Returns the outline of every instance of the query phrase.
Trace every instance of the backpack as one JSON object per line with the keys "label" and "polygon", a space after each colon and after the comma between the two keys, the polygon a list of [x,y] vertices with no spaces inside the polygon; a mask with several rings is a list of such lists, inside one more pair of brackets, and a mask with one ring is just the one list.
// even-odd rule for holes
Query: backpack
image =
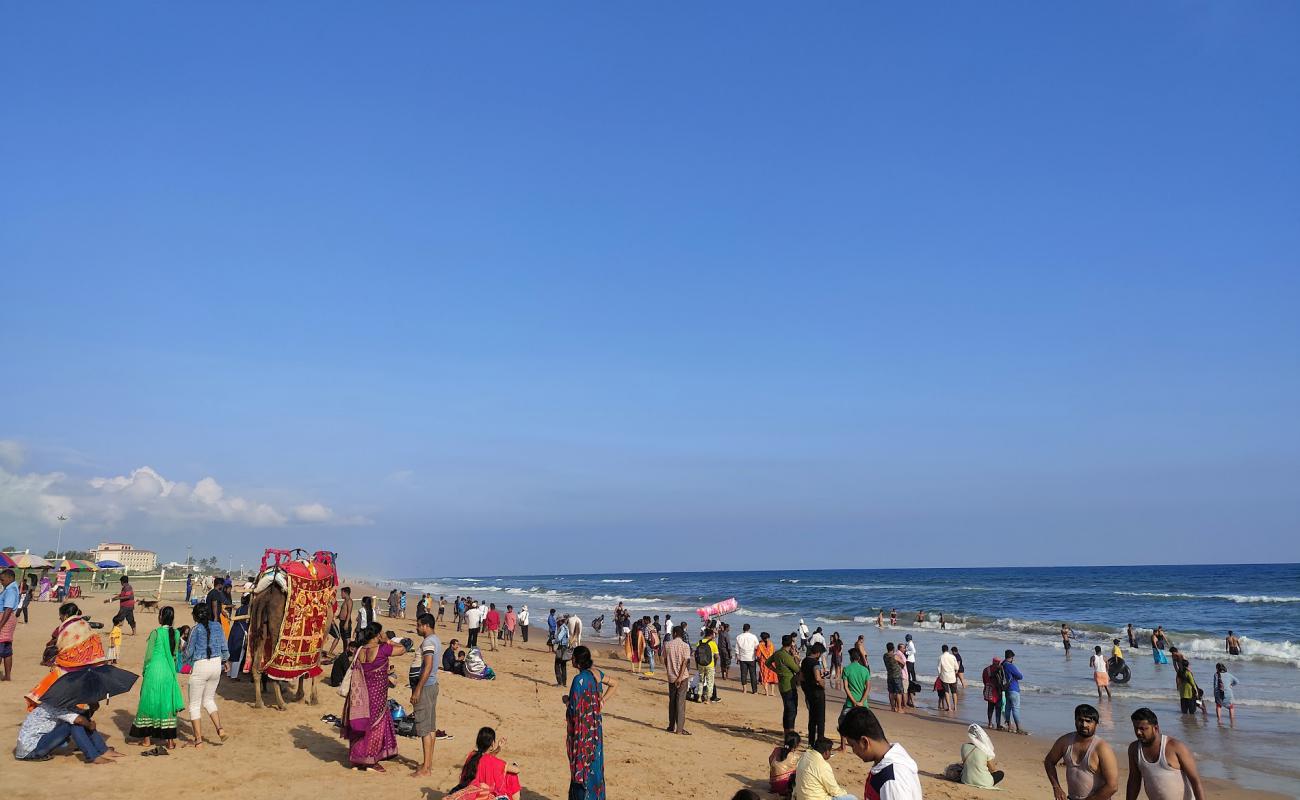
{"label": "backpack", "polygon": [[1001,691],[1007,691],[1010,686],[1010,679],[1005,669],[1001,665],[994,671],[993,676],[994,685]]}
{"label": "backpack", "polygon": [[702,641],[696,646],[695,653],[695,660],[697,665],[703,667],[711,665],[713,661],[712,651],[708,642]]}

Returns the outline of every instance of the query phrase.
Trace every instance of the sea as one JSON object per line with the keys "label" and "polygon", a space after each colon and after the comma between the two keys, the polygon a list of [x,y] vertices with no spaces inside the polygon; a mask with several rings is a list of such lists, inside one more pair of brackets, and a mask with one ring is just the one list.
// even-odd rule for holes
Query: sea
{"label": "sea", "polygon": [[[1130,684],[1112,687],[1113,701],[1100,704],[1102,735],[1121,751],[1133,737],[1128,715],[1138,707],[1149,706],[1159,715],[1163,730],[1190,743],[1205,774],[1300,798],[1300,579],[1300,564],[1100,567],[670,572],[413,577],[396,581],[410,591],[529,605],[534,627],[542,626],[550,608],[581,615],[589,638],[592,618],[605,614],[604,636],[613,636],[612,609],[621,601],[636,614],[668,615],[697,627],[696,609],[734,596],[740,608],[728,617],[736,634],[745,621],[776,638],[795,630],[801,619],[810,627],[838,633],[849,643],[864,635],[875,673],[885,643],[912,633],[918,648],[918,674],[932,683],[941,644],[958,646],[973,690],[965,693],[957,716],[984,725],[984,704],[978,693],[979,673],[992,657],[1012,648],[1023,674],[1022,707],[1025,726],[1047,746],[1053,737],[1071,729],[1074,704],[1097,701],[1088,659],[1097,644],[1108,654],[1112,638],[1120,638],[1133,675]],[[1188,656],[1209,703],[1208,716],[1180,716],[1172,666],[1154,664],[1148,638],[1157,624],[1164,627],[1170,643]],[[1223,662],[1238,681],[1236,726],[1216,723],[1210,689],[1216,662]],[[1242,656],[1228,656],[1223,639],[1233,629],[1244,645]],[[1066,653],[1059,634],[1063,622],[1075,631],[1073,649]],[[1132,624],[1142,647],[1130,650],[1124,630]],[[934,709],[935,694],[923,691],[917,701]],[[883,681],[873,681],[872,695],[884,700]],[[898,627],[889,627],[890,610],[898,609]],[[884,630],[875,624],[883,611]]]}

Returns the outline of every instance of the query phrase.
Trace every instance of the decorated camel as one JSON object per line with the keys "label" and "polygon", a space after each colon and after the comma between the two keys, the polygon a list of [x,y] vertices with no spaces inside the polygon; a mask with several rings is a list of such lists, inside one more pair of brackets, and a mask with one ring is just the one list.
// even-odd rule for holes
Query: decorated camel
{"label": "decorated camel", "polygon": [[264,674],[271,679],[277,709],[283,710],[285,706],[279,682],[298,679],[298,700],[303,700],[305,693],[304,681],[310,680],[311,688],[307,702],[313,706],[318,702],[316,680],[322,671],[320,664],[320,651],[326,635],[334,621],[337,580],[333,553],[319,551],[308,561],[305,551],[298,549],[291,551],[266,549],[249,607],[248,660],[253,682],[256,708],[263,707],[261,679]]}

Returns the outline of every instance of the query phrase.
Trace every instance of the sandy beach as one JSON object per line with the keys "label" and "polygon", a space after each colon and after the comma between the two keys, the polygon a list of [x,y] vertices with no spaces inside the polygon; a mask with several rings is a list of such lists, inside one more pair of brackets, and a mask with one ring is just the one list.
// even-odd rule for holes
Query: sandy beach
{"label": "sandy beach", "polygon": [[[76,756],[60,756],[50,762],[28,763],[0,758],[6,787],[19,787],[13,797],[39,798],[121,791],[136,796],[173,795],[178,789],[211,797],[234,797],[253,789],[270,789],[281,798],[311,798],[326,794],[383,791],[437,799],[450,787],[480,725],[492,725],[505,740],[503,754],[521,764],[525,798],[565,798],[569,779],[564,751],[563,689],[554,685],[552,656],[546,651],[544,623],[530,643],[483,654],[499,677],[487,683],[442,674],[438,723],[455,737],[437,744],[433,778],[412,780],[408,772],[420,755],[419,740],[399,738],[400,755],[385,775],[348,770],[344,743],[321,716],[340,712],[342,701],[329,686],[320,685],[320,705],[292,702],[286,711],[251,708],[251,683],[222,681],[218,700],[230,741],[211,741],[202,750],[179,749],[168,757],[140,759],[135,744],[122,742],[135,711],[136,693],[114,699],[96,718],[112,744],[129,754],[117,765],[87,766]],[[667,735],[664,679],[631,676],[614,643],[588,639],[598,665],[618,686],[604,713],[607,786],[611,797],[677,798],[688,797],[729,798],[735,790],[747,786],[767,796],[766,760],[779,732],[780,698],[740,694],[733,679],[721,689],[722,704],[688,706],[690,737]],[[938,778],[965,739],[964,724],[943,718],[891,714],[874,703],[891,740],[903,743],[919,764],[926,796],[950,798],[979,797],[983,792]],[[33,604],[30,624],[17,628],[14,681],[0,684],[0,735],[10,748],[23,717],[23,695],[46,671],[38,665],[40,649],[57,621],[55,603]],[[1040,763],[1053,735],[1067,730],[1070,720],[1061,720],[1060,730],[1027,737],[992,732],[1000,763],[1008,774],[1001,796],[1010,799],[1051,797]],[[124,636],[120,666],[138,672],[147,634],[156,623],[154,613],[139,613],[139,636]],[[846,752],[831,760],[842,786],[860,796],[869,766]],[[1223,781],[1208,781],[1208,792],[1222,798],[1263,798],[1283,796],[1242,789]],[[93,618],[104,622],[112,615],[100,596],[80,602]],[[404,636],[414,636],[414,621],[381,619]],[[389,694],[403,703],[410,698],[403,685]],[[353,582],[354,595],[382,592]],[[454,636],[454,626],[437,630],[444,643]],[[981,703],[972,691],[961,702]],[[839,704],[828,698],[828,718]]]}

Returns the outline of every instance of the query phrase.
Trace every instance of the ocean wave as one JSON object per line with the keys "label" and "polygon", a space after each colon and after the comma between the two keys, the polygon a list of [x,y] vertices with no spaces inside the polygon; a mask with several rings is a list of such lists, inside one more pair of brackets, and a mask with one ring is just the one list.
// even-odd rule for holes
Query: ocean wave
{"label": "ocean wave", "polygon": [[853,619],[848,617],[819,617],[814,618],[815,621],[827,624],[847,624],[853,622]]}
{"label": "ocean wave", "polygon": [[1240,638],[1244,654],[1237,656],[1229,656],[1224,651],[1224,640],[1217,638],[1196,637],[1177,639],[1176,646],[1191,658],[1229,662],[1234,661],[1263,661],[1285,664],[1300,668],[1300,644],[1287,641],[1279,643],[1260,641],[1244,636]]}
{"label": "ocean wave", "polygon": [[599,582],[604,583],[629,583],[633,582],[633,579],[603,579]]}
{"label": "ocean wave", "polygon": [[1261,604],[1300,603],[1300,597],[1296,596],[1251,595],[1231,594],[1208,594],[1116,591],[1111,594],[1122,596],[1140,597],[1167,600],[1225,600],[1240,604]]}
{"label": "ocean wave", "polygon": [[783,578],[778,581],[784,583],[799,583],[801,579],[793,579]]}
{"label": "ocean wave", "polygon": [[845,590],[863,591],[868,590],[884,590],[888,589],[897,590],[905,590],[914,589],[917,587],[911,586],[884,584],[812,584],[808,588],[815,588]]}
{"label": "ocean wave", "polygon": [[594,601],[621,602],[625,604],[645,604],[660,603],[665,602],[660,598],[632,597],[626,597],[615,595],[603,595],[594,595],[589,598]]}
{"label": "ocean wave", "polygon": [[779,618],[791,616],[791,615],[776,612],[758,611],[743,607],[739,607],[734,613],[738,616],[743,616],[757,618]]}

